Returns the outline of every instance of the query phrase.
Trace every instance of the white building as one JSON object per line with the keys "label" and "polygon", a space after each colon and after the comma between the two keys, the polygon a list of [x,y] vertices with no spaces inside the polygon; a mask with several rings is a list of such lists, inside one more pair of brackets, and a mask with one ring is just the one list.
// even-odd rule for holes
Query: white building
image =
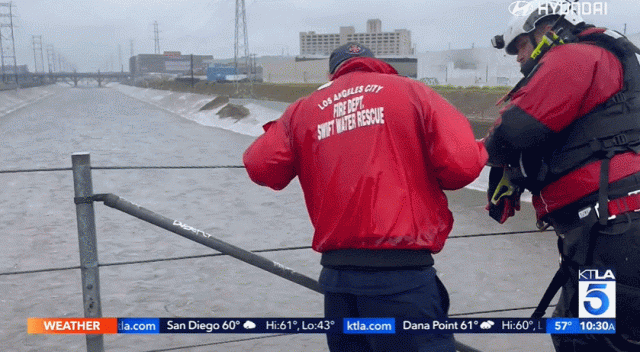
{"label": "white building", "polygon": [[471,49],[452,50],[420,53],[416,55],[418,59],[418,79],[430,84],[462,86],[513,86],[523,77],[520,71],[520,66],[517,62],[515,56],[507,55],[505,51],[492,48],[475,48]]}
{"label": "white building", "polygon": [[[471,49],[452,50],[420,53],[416,54],[418,58],[417,78],[430,84],[462,86],[514,86],[523,76],[520,71],[520,66],[516,61],[516,56],[507,55],[504,50],[499,50],[492,48],[475,48]],[[640,46],[640,33],[636,33],[627,36],[636,46]]]}
{"label": "white building", "polygon": [[333,50],[342,45],[352,41],[357,42],[371,49],[376,56],[402,56],[413,55],[413,50],[411,46],[411,31],[404,29],[397,29],[392,32],[382,32],[381,27],[381,20],[377,19],[371,19],[367,21],[367,31],[364,33],[356,33],[353,26],[340,27],[339,34],[317,34],[314,32],[300,32],[300,56],[329,56]]}
{"label": "white building", "polygon": [[[417,76],[407,74],[412,70],[399,68],[403,75],[414,77],[431,85],[476,86],[513,86],[523,77],[520,71],[520,66],[516,61],[516,56],[507,55],[505,51],[492,48],[469,48],[471,49],[452,50],[417,53],[412,57],[417,57]],[[263,62],[264,68],[264,78],[265,82],[284,83],[298,82],[303,83],[322,83],[328,80],[328,55],[309,54],[318,56],[318,60],[297,60],[293,57],[285,58],[272,58]],[[379,20],[371,20],[367,22],[367,32],[376,32],[379,28]],[[633,43],[640,47],[640,33],[628,35],[628,37]],[[340,45],[340,34],[326,34],[327,38],[333,38],[336,47]],[[391,58],[381,55],[383,60],[387,59],[394,60],[393,55]],[[334,49],[327,48],[328,53]],[[373,50],[375,46],[368,46]]]}

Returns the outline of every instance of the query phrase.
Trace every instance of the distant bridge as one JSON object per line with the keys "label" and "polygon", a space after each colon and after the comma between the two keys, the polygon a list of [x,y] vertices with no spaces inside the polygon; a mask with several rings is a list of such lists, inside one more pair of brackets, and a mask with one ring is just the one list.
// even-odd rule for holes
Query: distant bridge
{"label": "distant bridge", "polygon": [[110,82],[115,81],[122,82],[131,78],[131,73],[127,72],[59,72],[43,73],[39,72],[33,73],[29,72],[16,74],[12,73],[4,74],[2,78],[5,83],[8,80],[15,83],[16,79],[19,84],[26,83],[43,83],[48,82],[50,83],[62,81],[72,83],[77,87],[79,80],[88,80],[88,79],[97,81],[98,85],[101,86],[103,82]]}

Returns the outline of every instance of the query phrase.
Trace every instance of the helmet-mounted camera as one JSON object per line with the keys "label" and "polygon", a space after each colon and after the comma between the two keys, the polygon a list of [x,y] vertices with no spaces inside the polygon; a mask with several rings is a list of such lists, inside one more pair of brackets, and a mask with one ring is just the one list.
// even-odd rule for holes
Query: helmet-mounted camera
{"label": "helmet-mounted camera", "polygon": [[[518,7],[518,11],[512,10],[513,16],[508,25],[502,37],[502,43],[501,47],[499,41],[496,37],[492,38],[492,43],[494,47],[500,49],[504,47],[508,55],[516,55],[517,51],[515,44],[516,40],[520,35],[533,33],[539,21],[550,17],[557,18],[561,18],[573,27],[585,21],[577,10],[572,1],[564,0],[534,0],[525,3],[527,5]],[[521,0],[519,3],[525,2]]]}
{"label": "helmet-mounted camera", "polygon": [[497,49],[502,49],[505,47],[504,36],[502,35],[497,35],[492,38],[491,39],[492,46]]}

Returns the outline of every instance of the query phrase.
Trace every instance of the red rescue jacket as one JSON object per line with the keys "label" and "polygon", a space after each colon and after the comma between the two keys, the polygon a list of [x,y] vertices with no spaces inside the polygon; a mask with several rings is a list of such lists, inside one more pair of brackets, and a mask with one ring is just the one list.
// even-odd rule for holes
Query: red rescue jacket
{"label": "red rescue jacket", "polygon": [[[501,118],[493,133],[487,139],[487,147],[491,156],[490,161],[499,154],[522,151],[534,152],[546,149],[546,143],[554,144],[562,136],[562,132],[573,122],[586,115],[621,90],[623,86],[623,71],[622,64],[614,54],[598,46],[585,43],[570,43],[551,48],[540,60],[540,65],[527,84],[514,94],[511,101],[501,112]],[[598,190],[599,186],[601,161],[595,161],[571,172],[546,186],[532,200],[539,219]],[[610,184],[640,171],[640,155],[631,152],[616,155],[611,159],[609,178]],[[581,35],[603,31],[602,27],[585,30]]]}
{"label": "red rescue jacket", "polygon": [[440,252],[454,222],[443,189],[459,189],[477,178],[488,157],[483,145],[475,141],[468,120],[444,99],[423,84],[401,76],[388,64],[374,58],[352,58],[339,67],[332,80],[312,94],[293,103],[278,120],[267,123],[264,127],[265,131],[244,153],[243,160],[250,178],[256,183],[280,190],[298,175],[314,230],[313,249],[320,252],[342,249],[410,249]]}

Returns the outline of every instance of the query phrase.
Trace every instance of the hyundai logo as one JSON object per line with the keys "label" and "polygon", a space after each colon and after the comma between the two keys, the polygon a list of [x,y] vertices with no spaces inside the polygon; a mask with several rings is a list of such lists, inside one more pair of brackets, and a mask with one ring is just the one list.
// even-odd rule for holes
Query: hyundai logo
{"label": "hyundai logo", "polygon": [[515,1],[509,5],[509,11],[512,15],[516,16],[520,16],[522,17],[527,15],[529,11],[530,3],[526,1]]}

